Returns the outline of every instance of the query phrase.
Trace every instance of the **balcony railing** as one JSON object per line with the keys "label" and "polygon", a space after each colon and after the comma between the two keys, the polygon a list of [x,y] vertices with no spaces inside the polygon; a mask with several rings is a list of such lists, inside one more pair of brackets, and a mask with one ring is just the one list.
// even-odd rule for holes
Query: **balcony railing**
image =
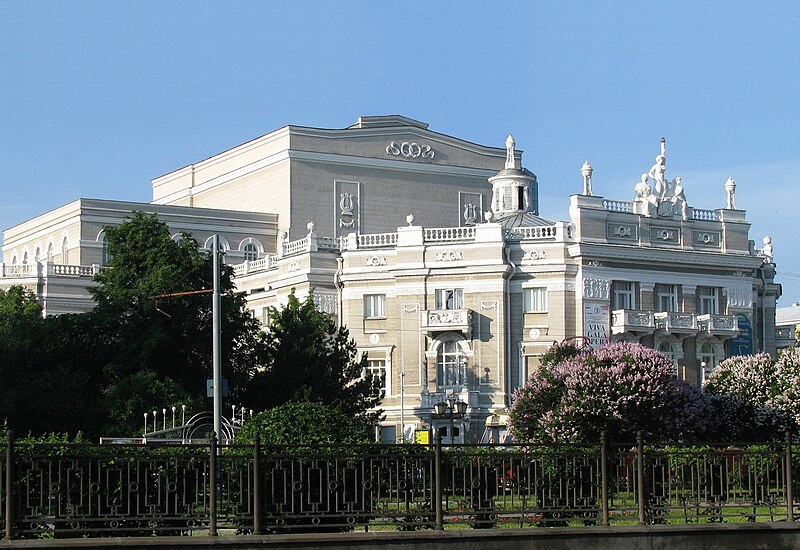
{"label": "balcony railing", "polygon": [[612,311],[612,334],[620,334],[625,332],[652,333],[656,328],[654,319],[654,315],[652,311],[622,309]]}
{"label": "balcony railing", "polygon": [[738,321],[736,317],[732,315],[704,314],[697,317],[698,326],[700,331],[704,331],[714,336],[735,336],[739,333],[738,326]]}
{"label": "balcony railing", "polygon": [[669,333],[684,333],[688,334],[698,332],[697,316],[692,313],[670,312],[659,312],[654,314],[654,319],[656,328],[664,330]]}
{"label": "balcony railing", "polygon": [[472,325],[472,311],[468,309],[454,309],[450,310],[427,310],[423,312],[421,323],[421,330],[426,331],[460,331],[464,333],[470,333]]}
{"label": "balcony railing", "polygon": [[469,241],[474,240],[476,232],[476,228],[474,227],[461,227],[439,228],[424,228],[424,242],[442,242],[465,241]]}

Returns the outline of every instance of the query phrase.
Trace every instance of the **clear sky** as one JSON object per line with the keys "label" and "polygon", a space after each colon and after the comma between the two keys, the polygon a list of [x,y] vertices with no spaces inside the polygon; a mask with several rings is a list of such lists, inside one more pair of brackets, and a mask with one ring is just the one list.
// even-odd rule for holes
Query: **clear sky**
{"label": "clear sky", "polygon": [[0,7],[0,228],[6,228],[80,197],[150,201],[150,179],[288,124],[337,128],[352,124],[359,115],[400,114],[430,123],[431,129],[487,145],[501,146],[510,131],[524,152],[523,164],[538,175],[542,216],[566,221],[569,194],[582,190],[579,169],[586,159],[594,166],[594,193],[623,201],[633,199],[633,186],[654,161],[662,135],[667,137],[667,177],[682,176],[689,205],[710,210],[726,205],[723,184],[729,175],[737,182],[737,207],[745,209],[758,247],[764,235],[772,235],[783,295],[781,307],[800,300],[800,243],[796,209],[800,199],[800,3],[784,1],[558,2],[380,1],[124,2],[45,2],[5,0]]}

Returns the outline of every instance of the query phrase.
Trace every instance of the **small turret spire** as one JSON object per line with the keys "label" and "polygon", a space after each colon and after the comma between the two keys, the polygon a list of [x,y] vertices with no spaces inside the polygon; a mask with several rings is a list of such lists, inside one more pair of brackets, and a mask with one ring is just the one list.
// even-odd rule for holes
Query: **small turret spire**
{"label": "small turret spire", "polygon": [[515,141],[512,135],[510,133],[505,141],[507,152],[505,167],[507,169],[521,169],[517,161],[515,154]]}

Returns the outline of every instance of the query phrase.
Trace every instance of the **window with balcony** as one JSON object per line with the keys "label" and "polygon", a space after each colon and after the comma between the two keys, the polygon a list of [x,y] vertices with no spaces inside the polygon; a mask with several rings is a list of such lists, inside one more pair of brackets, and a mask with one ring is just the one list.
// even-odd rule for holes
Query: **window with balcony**
{"label": "window with balcony", "polygon": [[245,261],[254,261],[258,259],[258,248],[253,243],[248,243],[243,247],[244,257]]}
{"label": "window with balcony", "polygon": [[701,286],[697,288],[698,313],[702,315],[709,314],[715,315],[719,313],[719,289],[715,287],[703,287]]}
{"label": "window with balcony", "polygon": [[458,341],[453,340],[443,342],[440,348],[437,361],[437,378],[439,387],[449,387],[453,388],[465,386],[466,382],[466,358],[462,353]]}
{"label": "window with balcony", "polygon": [[385,308],[386,302],[386,298],[385,294],[371,294],[367,295],[364,295],[364,319],[381,319],[386,318]]}
{"label": "window with balcony", "polygon": [[439,289],[435,291],[435,308],[438,310],[446,310],[463,309],[463,289],[456,288],[454,289]]}
{"label": "window with balcony", "polygon": [[678,312],[678,285],[661,284],[657,284],[655,288],[655,309],[659,312]]}
{"label": "window with balcony", "polygon": [[633,310],[637,309],[635,287],[635,283],[628,281],[612,281],[612,288],[611,298],[612,304],[612,310],[618,310],[622,309]]}
{"label": "window with balcony", "polygon": [[547,289],[544,287],[536,287],[532,288],[523,288],[523,304],[525,313],[542,313],[547,312],[548,308],[547,299]]}

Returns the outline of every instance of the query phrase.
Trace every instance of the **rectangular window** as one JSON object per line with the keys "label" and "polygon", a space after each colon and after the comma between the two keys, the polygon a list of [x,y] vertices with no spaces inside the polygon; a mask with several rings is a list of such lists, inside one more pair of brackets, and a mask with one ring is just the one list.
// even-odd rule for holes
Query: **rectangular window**
{"label": "rectangular window", "polygon": [[655,300],[655,307],[658,312],[678,312],[678,285],[658,284],[656,285]]}
{"label": "rectangular window", "polygon": [[435,309],[440,310],[446,310],[463,309],[463,289],[440,289],[435,291]]}
{"label": "rectangular window", "polygon": [[373,379],[377,379],[381,381],[380,386],[384,391],[386,390],[387,372],[385,359],[368,359],[366,368],[367,374],[371,375]]}
{"label": "rectangular window", "polygon": [[636,308],[635,283],[627,281],[612,281],[612,293],[611,297],[612,303],[612,310],[621,310],[619,309],[635,310]]}
{"label": "rectangular window", "polygon": [[547,312],[548,305],[547,302],[547,289],[544,287],[537,287],[533,288],[523,288],[523,299],[524,311],[527,313],[538,313]]}
{"label": "rectangular window", "polygon": [[715,315],[719,313],[719,303],[718,294],[719,296],[718,288],[712,287],[704,287],[697,287],[698,307],[698,313],[702,315],[707,314],[713,314]]}
{"label": "rectangular window", "polygon": [[385,307],[386,298],[385,294],[372,294],[370,295],[364,295],[364,318],[386,318]]}

